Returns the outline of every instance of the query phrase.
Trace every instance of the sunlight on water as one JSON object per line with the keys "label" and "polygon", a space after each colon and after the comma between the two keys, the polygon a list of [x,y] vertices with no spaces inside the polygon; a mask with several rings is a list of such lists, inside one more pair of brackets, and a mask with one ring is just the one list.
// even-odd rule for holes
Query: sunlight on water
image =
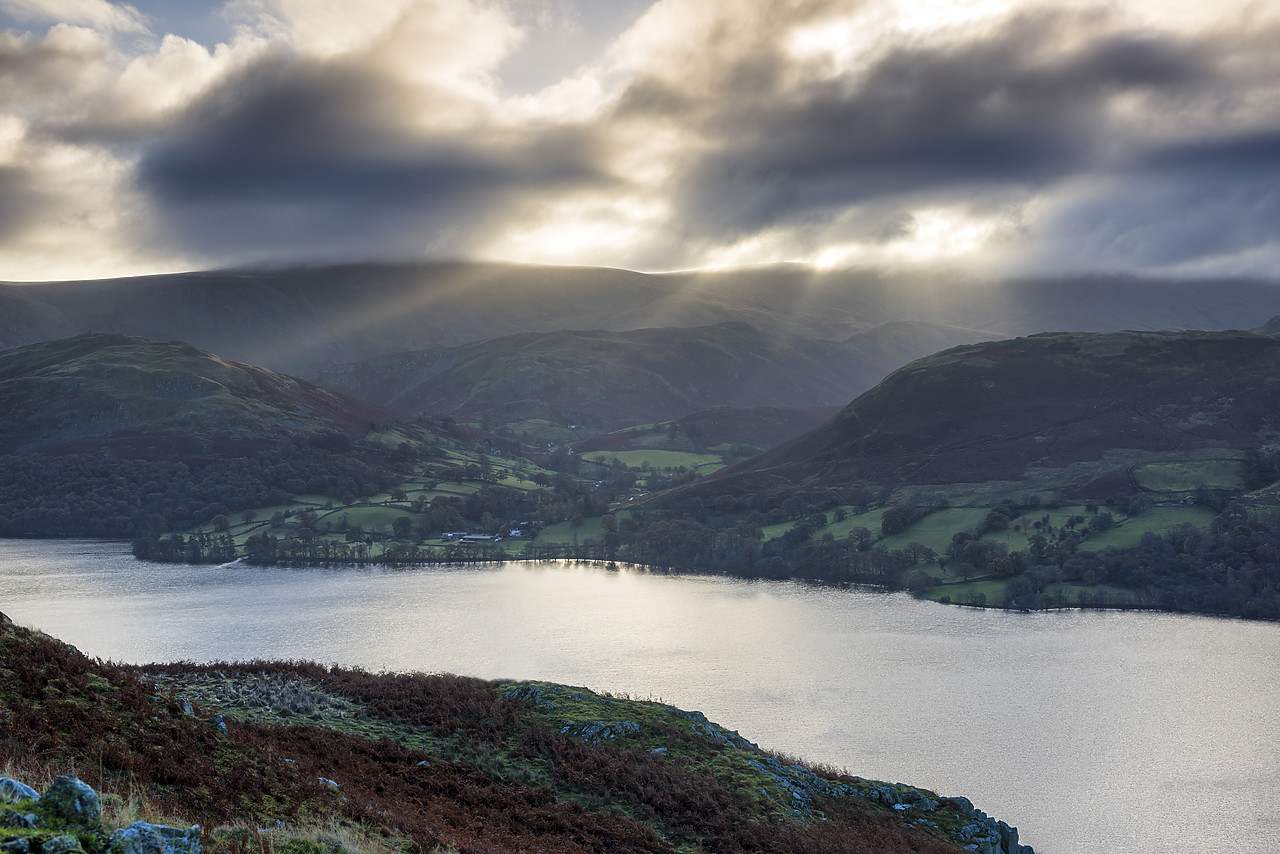
{"label": "sunlight on water", "polygon": [[1169,615],[1071,612],[1027,615],[940,606],[897,594],[703,577],[671,577],[567,564],[409,570],[159,566],[136,563],[122,546],[71,541],[0,541],[0,608],[17,622],[40,628],[96,656],[126,661],[297,658],[391,670],[447,671],[489,678],[538,678],[658,699],[699,711],[761,744],[869,777],[907,782],[970,798],[988,812],[1020,827],[1022,838],[1041,854],[1211,851],[1272,852],[1280,829],[1272,803],[1280,785],[1280,694],[1275,677],[1280,654],[1280,626]]}

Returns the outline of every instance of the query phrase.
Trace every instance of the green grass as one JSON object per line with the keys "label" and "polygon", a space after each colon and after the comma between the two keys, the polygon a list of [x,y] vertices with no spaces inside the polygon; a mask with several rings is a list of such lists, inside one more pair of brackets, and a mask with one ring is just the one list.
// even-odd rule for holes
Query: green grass
{"label": "green grass", "polygon": [[[904,548],[912,542],[916,542],[941,554],[945,551],[955,533],[975,528],[987,515],[989,508],[953,507],[931,513],[915,522],[902,533],[883,538],[879,544],[889,550]],[[883,508],[878,513],[876,524],[872,528],[873,534],[878,536],[880,532],[879,516],[883,514]]]}
{"label": "green grass", "polygon": [[1082,545],[1082,549],[1095,551],[1109,546],[1119,548],[1130,548],[1139,545],[1143,533],[1149,532],[1163,534],[1186,524],[1201,526],[1207,525],[1215,516],[1214,511],[1207,507],[1192,505],[1177,505],[1179,506],[1150,508],[1139,516],[1122,520],[1117,526],[1088,538]]}
{"label": "green grass", "polygon": [[411,511],[401,507],[381,505],[382,506],[355,506],[336,509],[331,513],[323,517],[322,520],[337,525],[340,519],[345,516],[350,524],[359,525],[367,529],[382,525],[389,527],[399,518],[406,517],[414,518]]}
{"label": "green grass", "polygon": [[[826,512],[827,517],[832,521],[815,532],[815,538],[820,538],[829,532],[837,539],[844,539],[855,527],[865,527],[872,532],[873,538],[879,537],[882,508],[877,509],[858,514],[851,512],[857,508],[846,506],[842,508],[848,515],[843,521],[834,521],[834,509]],[[796,524],[795,520],[762,527],[763,540],[773,539],[782,535]]]}
{"label": "green grass", "polygon": [[947,599],[954,604],[967,604],[979,593],[985,596],[985,605],[995,606],[1002,600],[1008,585],[1008,580],[984,579],[965,582],[947,583],[930,588],[925,594],[926,598],[936,601]]}
{"label": "green grass", "polygon": [[1243,466],[1240,461],[1228,459],[1207,459],[1182,462],[1160,462],[1135,466],[1132,471],[1135,480],[1144,488],[1159,492],[1189,492],[1201,485],[1214,489],[1240,489],[1243,485]]}
{"label": "green grass", "polygon": [[594,462],[608,464],[616,459],[630,468],[637,469],[649,467],[661,470],[680,468],[681,467],[708,473],[722,467],[723,463],[718,455],[654,449],[610,452],[595,452],[584,455],[584,459]]}
{"label": "green grass", "polygon": [[574,528],[571,522],[566,521],[549,526],[539,533],[537,537],[539,542],[568,543],[573,542],[575,535],[580,542],[590,538],[599,540],[603,538],[604,532],[600,517],[586,518],[580,526]]}

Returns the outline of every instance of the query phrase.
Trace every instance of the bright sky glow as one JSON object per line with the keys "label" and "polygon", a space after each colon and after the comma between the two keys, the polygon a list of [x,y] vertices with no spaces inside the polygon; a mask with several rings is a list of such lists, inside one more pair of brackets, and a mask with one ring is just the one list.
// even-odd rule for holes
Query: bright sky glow
{"label": "bright sky glow", "polygon": [[147,0],[0,0],[0,280],[94,277],[246,263],[456,257],[617,266],[651,271],[794,261],[822,266],[944,264],[998,272],[1130,271],[1280,276],[1280,6],[1237,0],[1208,4],[1186,0],[615,0],[379,0],[232,0],[214,5]]}

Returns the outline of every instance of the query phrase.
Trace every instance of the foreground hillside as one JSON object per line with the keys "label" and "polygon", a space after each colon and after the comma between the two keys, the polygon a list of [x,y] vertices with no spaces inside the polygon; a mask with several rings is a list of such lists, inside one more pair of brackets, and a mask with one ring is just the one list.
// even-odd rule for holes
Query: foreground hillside
{"label": "foreground hillside", "polygon": [[308,664],[167,665],[131,668],[94,661],[56,640],[0,620],[0,754],[6,774],[43,790],[56,775],[72,771],[101,794],[104,827],[85,815],[55,815],[15,786],[0,784],[20,820],[0,830],[6,846],[61,840],[59,851],[102,852],[110,829],[139,819],[183,827],[200,824],[206,851],[265,854],[414,854],[430,852],[878,852],[1032,854],[1010,827],[987,817],[967,802],[901,784],[878,783],[771,755],[696,713],[544,683],[485,682],[456,676],[378,675]]}

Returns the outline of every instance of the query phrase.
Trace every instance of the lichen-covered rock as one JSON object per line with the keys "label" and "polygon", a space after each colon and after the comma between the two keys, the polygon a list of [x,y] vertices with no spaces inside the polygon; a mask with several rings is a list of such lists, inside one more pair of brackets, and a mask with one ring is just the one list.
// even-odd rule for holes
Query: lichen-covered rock
{"label": "lichen-covered rock", "polygon": [[638,733],[640,729],[639,723],[628,721],[609,722],[595,721],[582,721],[580,722],[566,722],[562,728],[561,733],[575,736],[588,743],[596,743]]}
{"label": "lichen-covered rock", "polygon": [[47,840],[41,845],[40,850],[41,854],[70,854],[70,852],[82,852],[83,849],[79,841],[75,836],[69,835],[61,835]]}
{"label": "lichen-covered rock", "polygon": [[21,782],[8,777],[0,777],[0,798],[9,803],[30,799],[39,799],[39,793],[31,787]]}
{"label": "lichen-covered rock", "polygon": [[197,824],[185,829],[138,821],[112,834],[108,848],[109,854],[200,854],[201,827]]}
{"label": "lichen-covered rock", "polygon": [[0,851],[4,854],[31,854],[31,849],[29,840],[24,837],[0,843]]}
{"label": "lichen-covered rock", "polygon": [[44,812],[60,818],[75,826],[91,826],[98,823],[100,816],[99,799],[93,789],[73,775],[64,775],[57,778],[40,798],[39,805]]}

